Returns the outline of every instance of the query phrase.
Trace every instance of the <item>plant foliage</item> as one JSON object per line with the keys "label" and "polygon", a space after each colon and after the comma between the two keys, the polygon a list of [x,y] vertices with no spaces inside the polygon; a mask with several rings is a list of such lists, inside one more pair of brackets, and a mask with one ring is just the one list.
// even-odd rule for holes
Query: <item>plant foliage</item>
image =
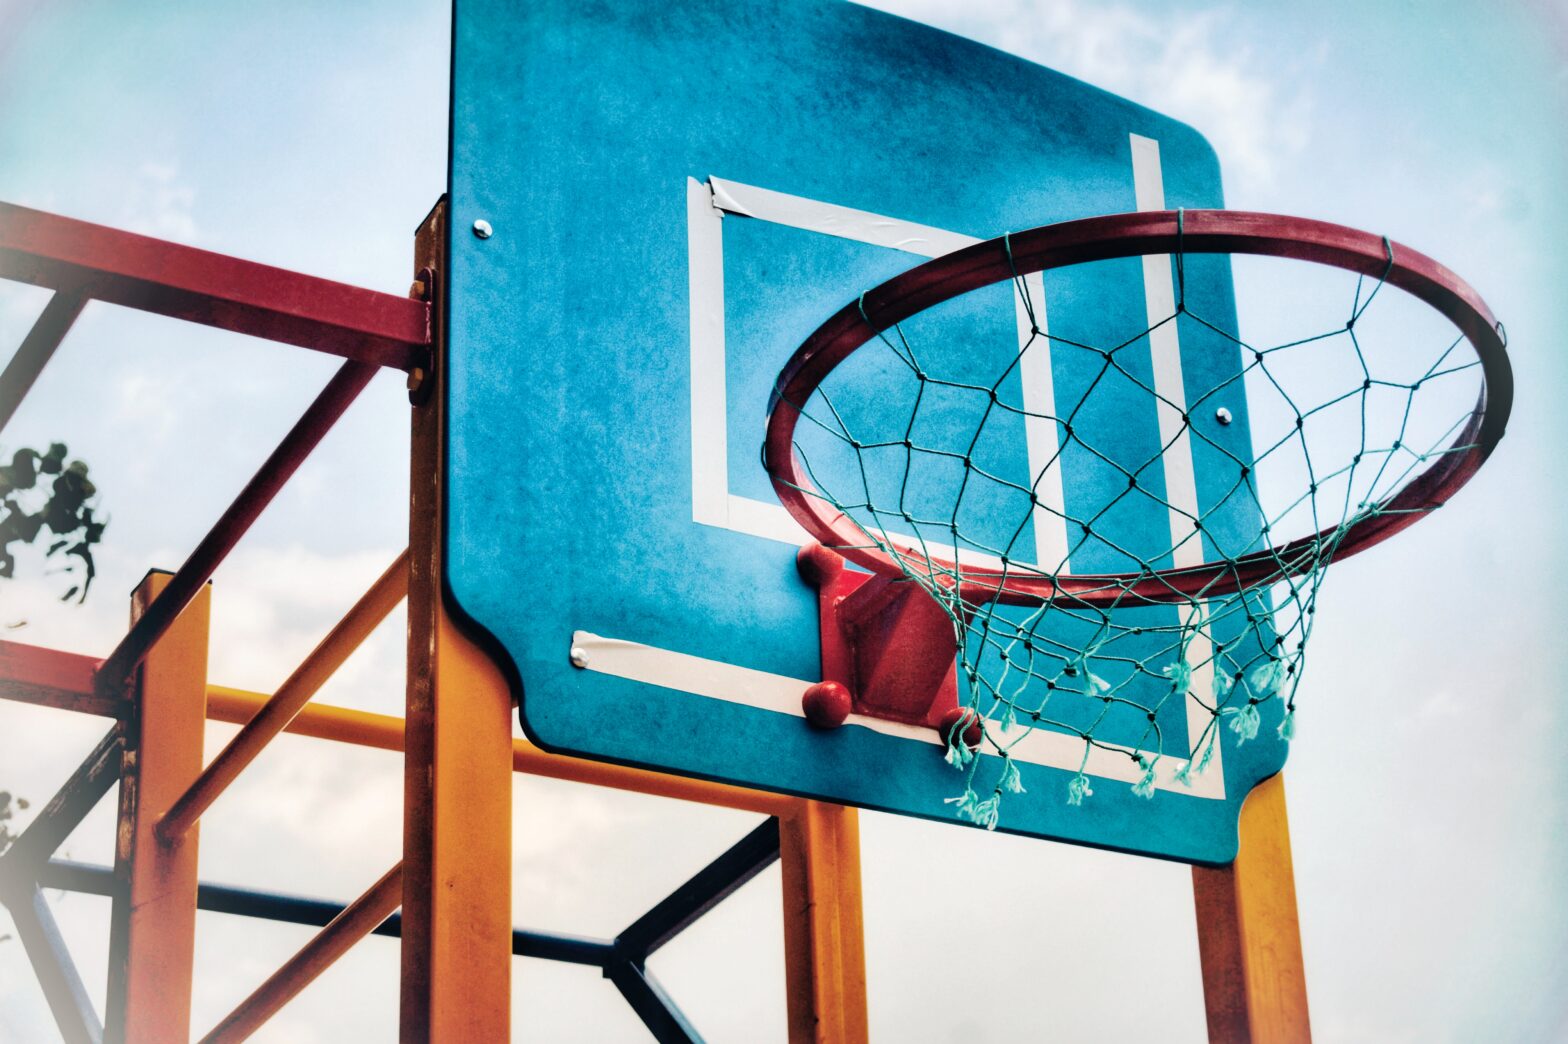
{"label": "plant foliage", "polygon": [[80,460],[67,460],[68,448],[64,443],[53,443],[45,454],[29,448],[17,449],[8,465],[0,465],[0,578],[13,578],[16,565],[14,546],[36,543],[47,529],[51,537],[45,557],[72,560],[65,570],[77,580],[63,593],[61,601],[84,601],[96,573],[93,550],[100,540],[107,522],[96,515],[95,488],[88,476],[88,466]]}

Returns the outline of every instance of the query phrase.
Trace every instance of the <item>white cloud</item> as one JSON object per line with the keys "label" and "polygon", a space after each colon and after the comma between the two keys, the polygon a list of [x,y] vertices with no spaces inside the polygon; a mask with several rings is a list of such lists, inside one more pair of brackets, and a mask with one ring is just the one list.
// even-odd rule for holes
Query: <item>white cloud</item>
{"label": "white cloud", "polygon": [[957,32],[1077,77],[1194,125],[1209,138],[1244,196],[1270,188],[1280,174],[1311,143],[1312,109],[1304,78],[1294,71],[1267,64],[1250,49],[1226,39],[1231,19],[1224,9],[1145,12],[1118,4],[1087,3],[1082,0],[1014,0],[957,8],[946,0],[871,0],[871,5]]}
{"label": "white cloud", "polygon": [[194,242],[198,237],[198,228],[194,215],[196,189],[181,177],[180,168],[176,162],[145,161],[123,185],[123,197],[117,226],[130,231],[186,243]]}
{"label": "white cloud", "polygon": [[[220,569],[215,579],[211,671],[213,679],[227,685],[269,689],[281,682],[393,560],[399,548],[376,548],[343,555],[325,555],[296,544],[280,548],[240,546]],[[387,681],[400,689],[402,662],[399,656],[390,663]]]}
{"label": "white cloud", "polygon": [[114,386],[115,410],[113,421],[124,426],[123,430],[135,430],[139,437],[160,444],[164,444],[179,426],[180,416],[166,406],[170,398],[165,393],[171,385],[181,382],[182,378],[178,371],[164,371],[152,372],[134,371],[124,375]]}

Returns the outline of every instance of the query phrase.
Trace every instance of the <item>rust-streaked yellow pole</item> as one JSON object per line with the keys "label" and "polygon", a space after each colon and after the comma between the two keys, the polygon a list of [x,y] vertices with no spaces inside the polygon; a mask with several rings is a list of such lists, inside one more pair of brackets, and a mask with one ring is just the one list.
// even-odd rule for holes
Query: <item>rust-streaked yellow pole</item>
{"label": "rust-streaked yellow pole", "polygon": [[[435,363],[412,413],[407,711],[405,729],[404,880],[400,1025],[404,1042],[470,1042],[507,1040],[510,1032],[512,707],[509,688],[495,665],[457,630],[444,608],[441,579],[443,443],[442,337],[437,333]],[[440,271],[445,237],[445,203],[434,210],[416,238],[416,269]]]}
{"label": "rust-streaked yellow pole", "polygon": [[789,1036],[791,1043],[858,1044],[868,1039],[868,1028],[858,825],[856,809],[814,801],[799,801],[796,813],[780,819],[780,836]]}
{"label": "rust-streaked yellow pole", "polygon": [[1283,780],[1278,774],[1257,787],[1244,802],[1240,820],[1240,847],[1236,861],[1226,868],[1193,867],[1193,881],[1209,1034],[1213,1044],[1306,1044],[1311,1038]]}
{"label": "rust-streaked yellow pole", "polygon": [[[198,830],[191,830],[172,845],[162,845],[155,836],[155,823],[198,776],[202,766],[211,585],[203,587],[146,657],[136,680],[121,783],[115,864],[118,889],[111,915],[109,985],[105,1017],[107,1039],[135,1044],[189,1040],[198,871]],[[132,622],[140,618],[171,577],[166,573],[150,573],[133,593]]]}

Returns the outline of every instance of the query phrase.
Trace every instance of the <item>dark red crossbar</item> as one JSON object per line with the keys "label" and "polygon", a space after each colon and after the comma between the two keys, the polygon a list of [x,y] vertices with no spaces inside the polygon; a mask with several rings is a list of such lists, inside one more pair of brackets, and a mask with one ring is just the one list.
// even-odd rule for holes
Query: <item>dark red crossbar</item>
{"label": "dark red crossbar", "polygon": [[115,709],[112,702],[102,700],[94,695],[94,676],[100,662],[93,657],[8,641],[0,641],[0,697],[17,701],[96,714],[112,715]]}
{"label": "dark red crossbar", "polygon": [[57,289],[82,288],[90,298],[407,371],[419,363],[430,340],[428,303],[420,300],[362,288],[0,202],[0,277]]}
{"label": "dark red crossbar", "polygon": [[[431,338],[429,304],[423,300],[374,291],[0,202],[0,277],[55,289],[56,295],[5,373],[11,394],[0,398],[0,427],[19,403],[86,300],[93,299],[342,356],[346,362],[180,568],[165,590],[97,670],[95,699],[113,701],[153,644],[170,626],[268,504],[382,366],[409,370],[425,362]],[[33,702],[51,702],[44,685]]]}

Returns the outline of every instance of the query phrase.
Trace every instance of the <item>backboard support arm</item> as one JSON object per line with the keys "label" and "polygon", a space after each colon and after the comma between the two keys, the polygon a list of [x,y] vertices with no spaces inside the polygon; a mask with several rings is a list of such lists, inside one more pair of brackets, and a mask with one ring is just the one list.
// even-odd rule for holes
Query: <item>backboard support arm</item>
{"label": "backboard support arm", "polygon": [[1227,867],[1192,867],[1192,874],[1209,1037],[1213,1044],[1303,1044],[1311,1039],[1303,962],[1282,774],[1260,783],[1243,805],[1240,820],[1240,846],[1236,861]]}
{"label": "backboard support arm", "polygon": [[[506,1040],[510,1033],[512,770],[512,703],[509,687],[496,666],[456,628],[442,601],[443,397],[440,384],[441,334],[437,316],[433,366],[412,413],[407,703],[406,714],[401,1038],[406,1041]],[[446,204],[439,203],[416,234],[416,271],[424,274],[427,297],[445,252]]]}

